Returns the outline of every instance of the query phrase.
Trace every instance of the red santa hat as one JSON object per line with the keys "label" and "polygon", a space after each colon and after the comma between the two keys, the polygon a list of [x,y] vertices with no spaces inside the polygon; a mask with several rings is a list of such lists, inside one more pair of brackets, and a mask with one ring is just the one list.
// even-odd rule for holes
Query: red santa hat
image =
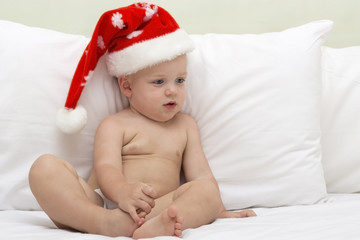
{"label": "red santa hat", "polygon": [[134,73],[140,70],[157,64],[162,62],[171,60],[183,54],[190,52],[194,47],[193,43],[185,31],[179,28],[179,25],[167,11],[160,7],[149,3],[137,3],[129,6],[108,11],[102,15],[97,24],[92,37],[79,62],[72,80],[64,108],[59,110],[56,119],[57,126],[65,133],[74,133],[79,131],[86,125],[87,117],[86,110],[81,106],[77,106],[78,101],[85,86],[87,81],[89,81],[100,57],[106,53],[106,63],[109,73],[117,77]]}

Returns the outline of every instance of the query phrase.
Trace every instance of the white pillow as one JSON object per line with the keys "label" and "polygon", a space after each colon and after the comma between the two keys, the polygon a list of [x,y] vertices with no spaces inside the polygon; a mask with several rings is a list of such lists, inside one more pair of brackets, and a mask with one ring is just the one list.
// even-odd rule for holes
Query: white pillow
{"label": "white pillow", "polygon": [[322,115],[322,127],[323,135],[322,139],[323,151],[323,164],[328,192],[335,193],[347,193],[360,192],[360,92],[360,46],[337,49],[328,47],[323,47],[323,92]]}
{"label": "white pillow", "polygon": [[92,166],[92,160],[93,138],[96,127],[103,118],[109,114],[117,111],[122,105],[114,84],[116,84],[106,72],[105,63],[101,63],[95,72],[99,81],[88,83],[79,102],[88,110],[89,121],[86,127],[80,134],[68,136],[60,132],[55,125],[56,112],[64,105],[71,79],[78,61],[88,42],[88,38],[38,28],[34,28],[6,21],[0,21],[0,64],[1,68],[0,81],[0,127],[1,131],[0,138],[0,209],[40,209],[28,186],[28,172],[31,165],[38,156],[45,153],[51,153],[67,160],[74,165],[82,177],[87,177]]}
{"label": "white pillow", "polygon": [[[228,209],[242,208],[250,206],[274,206],[313,203],[325,196],[325,185],[320,163],[318,107],[319,103],[320,45],[326,32],[330,30],[332,23],[328,21],[320,21],[282,32],[256,35],[216,35],[192,36],[199,48],[189,56],[189,75],[187,101],[184,111],[193,115],[198,121],[205,152],[219,182],[224,201]],[[28,187],[27,176],[30,166],[40,154],[51,153],[66,159],[76,167],[82,177],[87,177],[92,166],[92,146],[95,129],[104,117],[123,108],[128,103],[119,94],[115,81],[107,74],[102,60],[95,72],[97,81],[89,82],[82,95],[80,102],[88,111],[89,123],[80,134],[68,136],[60,132],[54,125],[57,110],[63,106],[74,70],[88,40],[84,37],[24,26],[0,20],[0,63],[2,67],[0,78],[0,209],[40,209]]]}
{"label": "white pillow", "polygon": [[183,111],[195,117],[200,129],[204,150],[219,184],[224,204],[227,209],[237,209],[255,206],[272,207],[286,205],[315,203],[326,196],[326,189],[321,162],[320,137],[320,119],[321,55],[320,46],[332,26],[332,21],[322,20],[283,31],[256,35],[206,35],[192,36],[197,46],[196,50],[189,55],[189,74],[187,84],[187,101]]}

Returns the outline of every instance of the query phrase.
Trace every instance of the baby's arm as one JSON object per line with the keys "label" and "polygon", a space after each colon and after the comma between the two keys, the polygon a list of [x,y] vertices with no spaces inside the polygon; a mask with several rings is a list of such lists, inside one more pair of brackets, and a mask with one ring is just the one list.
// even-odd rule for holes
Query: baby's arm
{"label": "baby's arm", "polygon": [[183,161],[183,168],[186,180],[187,181],[204,180],[208,180],[212,182],[217,186],[217,181],[213,175],[209,165],[202,148],[199,131],[196,123],[194,119],[190,116],[186,116],[186,121],[187,127],[187,140],[186,147],[184,152]]}
{"label": "baby's arm", "polygon": [[[221,199],[219,187],[217,182],[213,174],[203,151],[200,139],[199,131],[196,123],[193,119],[189,117],[188,122],[189,125],[188,130],[188,140],[184,154],[183,167],[184,173],[187,181],[192,181],[200,179],[207,179],[215,184],[219,191],[218,197]],[[251,210],[245,210],[238,212],[227,211],[224,205],[221,200],[221,206],[219,211],[218,218],[238,218],[256,216],[255,212]]]}
{"label": "baby's arm", "polygon": [[143,183],[133,183],[131,184],[126,182],[122,173],[122,158],[121,151],[123,144],[124,131],[121,127],[116,116],[110,116],[101,123],[96,133],[94,147],[94,167],[98,183],[105,196],[118,204],[119,208],[126,212],[128,212],[135,222],[140,225],[144,222],[144,218],[151,210],[155,204],[154,199],[156,196],[156,192],[149,186]]}

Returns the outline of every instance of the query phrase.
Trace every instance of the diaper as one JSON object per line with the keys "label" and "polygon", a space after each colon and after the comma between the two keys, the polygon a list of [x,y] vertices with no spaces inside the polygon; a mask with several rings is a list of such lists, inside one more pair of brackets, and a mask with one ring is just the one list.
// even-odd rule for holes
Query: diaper
{"label": "diaper", "polygon": [[106,197],[104,195],[100,189],[95,189],[94,191],[99,194],[102,199],[103,199],[104,203],[104,208],[109,209],[113,209],[118,208],[118,205],[114,202],[110,200]]}

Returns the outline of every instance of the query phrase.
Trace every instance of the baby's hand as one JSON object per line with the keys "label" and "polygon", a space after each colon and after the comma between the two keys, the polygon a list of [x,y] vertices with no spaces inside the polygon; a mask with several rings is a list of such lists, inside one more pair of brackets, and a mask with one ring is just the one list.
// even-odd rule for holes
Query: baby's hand
{"label": "baby's hand", "polygon": [[119,198],[118,203],[119,208],[128,213],[137,224],[140,225],[142,224],[146,215],[150,213],[152,209],[155,205],[155,199],[157,196],[156,191],[150,186],[146,184],[142,183],[134,183],[130,184],[125,182],[122,187],[121,194]]}

